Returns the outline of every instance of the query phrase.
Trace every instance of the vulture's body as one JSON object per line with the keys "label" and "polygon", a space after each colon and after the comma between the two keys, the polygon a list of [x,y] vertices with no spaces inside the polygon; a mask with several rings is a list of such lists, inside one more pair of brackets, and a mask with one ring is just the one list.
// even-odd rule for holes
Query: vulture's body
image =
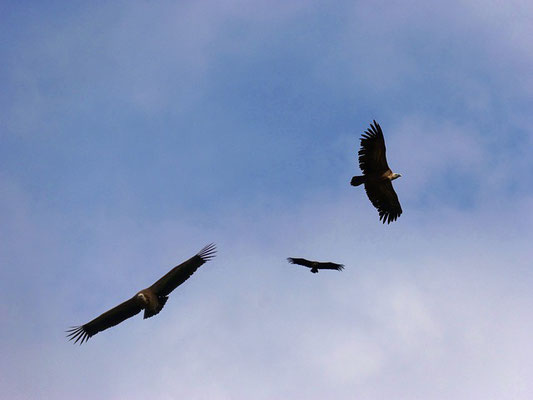
{"label": "vulture's body", "polygon": [[81,326],[73,327],[67,331],[69,339],[81,344],[97,333],[116,325],[144,310],[144,319],[149,318],[159,313],[163,308],[168,299],[168,295],[178,286],[184,282],[202,265],[214,257],[216,252],[215,244],[211,244],[206,246],[196,255],[171,270],[151,286],[138,292],[135,296],[104,313],[91,321]]}
{"label": "vulture's body", "polygon": [[395,191],[392,185],[392,181],[402,175],[392,172],[387,163],[385,142],[380,125],[374,120],[369,129],[365,131],[361,138],[361,148],[358,153],[359,157],[359,165],[363,173],[363,176],[354,176],[351,180],[351,185],[356,186],[364,184],[365,190],[370,201],[378,211],[380,219],[383,223],[389,223],[396,220],[402,213],[402,209]]}
{"label": "vulture's body", "polygon": [[340,271],[344,269],[344,265],[331,262],[323,262],[313,261],[302,258],[294,258],[290,257],[286,259],[292,264],[295,264],[305,266],[311,269],[311,273],[317,273],[321,269],[327,269]]}

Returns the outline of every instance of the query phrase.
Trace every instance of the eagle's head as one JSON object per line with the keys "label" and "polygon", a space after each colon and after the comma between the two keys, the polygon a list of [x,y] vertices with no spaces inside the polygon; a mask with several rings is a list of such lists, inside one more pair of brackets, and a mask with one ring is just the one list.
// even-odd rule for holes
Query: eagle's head
{"label": "eagle's head", "polygon": [[390,179],[391,179],[391,181],[398,178],[402,176],[402,175],[397,173],[393,173]]}

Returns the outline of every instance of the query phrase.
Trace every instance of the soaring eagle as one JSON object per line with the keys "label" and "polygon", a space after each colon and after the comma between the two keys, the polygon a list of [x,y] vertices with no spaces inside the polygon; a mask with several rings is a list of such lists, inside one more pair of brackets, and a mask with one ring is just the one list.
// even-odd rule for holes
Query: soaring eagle
{"label": "soaring eagle", "polygon": [[292,264],[296,264],[304,266],[311,268],[311,273],[318,273],[318,269],[327,269],[340,271],[344,269],[344,265],[331,262],[324,262],[312,261],[302,258],[292,258],[290,257],[286,259]]}
{"label": "soaring eagle", "polygon": [[397,173],[393,173],[387,164],[385,143],[382,130],[379,124],[374,120],[369,129],[365,131],[361,138],[361,148],[358,153],[359,157],[359,165],[363,173],[363,176],[354,176],[351,180],[351,185],[356,186],[363,184],[368,197],[373,205],[378,210],[380,219],[384,223],[394,221],[402,214],[402,209],[397,196],[392,185],[393,180],[402,176]]}
{"label": "soaring eagle", "polygon": [[91,321],[81,326],[71,327],[67,332],[67,337],[71,340],[80,341],[80,345],[91,337],[99,332],[114,326],[131,317],[137,314],[144,309],[144,319],[154,316],[160,312],[168,299],[168,295],[177,287],[187,280],[200,266],[214,257],[216,252],[216,248],[214,244],[209,244],[193,257],[172,269],[151,286],[142,290],[130,299],[109,310]]}

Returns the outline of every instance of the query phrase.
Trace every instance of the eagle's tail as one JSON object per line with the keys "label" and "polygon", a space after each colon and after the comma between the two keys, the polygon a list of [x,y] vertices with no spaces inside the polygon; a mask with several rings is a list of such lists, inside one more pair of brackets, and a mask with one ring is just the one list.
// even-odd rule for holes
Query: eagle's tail
{"label": "eagle's tail", "polygon": [[366,182],[366,177],[364,176],[354,176],[351,180],[351,185],[354,186],[358,186]]}

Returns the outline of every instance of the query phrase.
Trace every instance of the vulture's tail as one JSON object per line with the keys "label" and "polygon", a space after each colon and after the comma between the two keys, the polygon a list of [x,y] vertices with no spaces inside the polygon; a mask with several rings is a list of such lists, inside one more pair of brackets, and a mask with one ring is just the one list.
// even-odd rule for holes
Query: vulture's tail
{"label": "vulture's tail", "polygon": [[358,186],[366,182],[366,177],[364,176],[354,176],[351,180],[351,185],[354,186]]}

